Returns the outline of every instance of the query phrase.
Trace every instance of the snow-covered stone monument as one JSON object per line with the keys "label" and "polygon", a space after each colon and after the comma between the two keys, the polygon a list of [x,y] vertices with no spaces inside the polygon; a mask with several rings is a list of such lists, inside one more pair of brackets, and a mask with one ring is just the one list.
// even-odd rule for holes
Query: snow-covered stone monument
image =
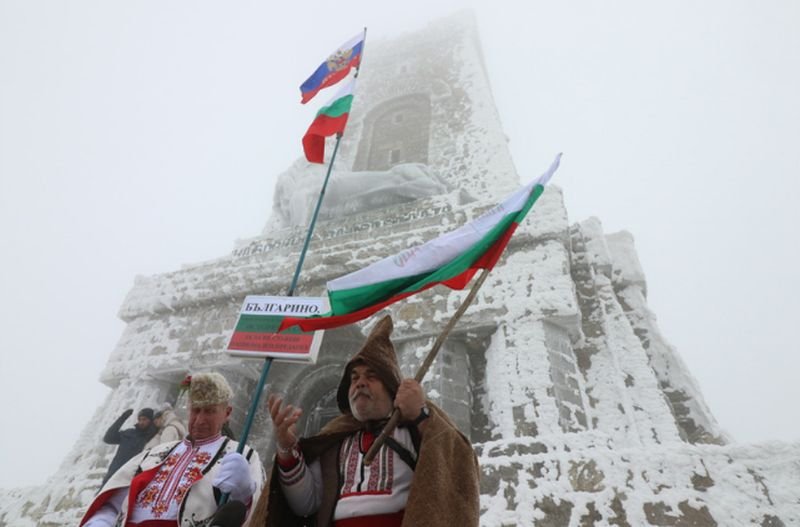
{"label": "snow-covered stone monument", "polygon": [[[507,250],[441,352],[425,383],[427,390],[473,441],[482,469],[482,525],[601,526],[676,525],[680,526],[797,525],[800,520],[800,446],[796,444],[730,445],[702,398],[699,388],[677,353],[660,333],[646,300],[646,282],[630,233],[605,234],[597,218],[570,224],[559,188],[551,185],[513,238]],[[520,184],[493,101],[473,17],[461,13],[391,42],[370,42],[348,128],[337,157],[333,179],[298,287],[299,295],[323,295],[326,281],[444,233],[477,216]],[[249,294],[284,294],[294,269],[324,169],[299,160],[278,178],[272,215],[260,236],[237,242],[230,255],[172,272],[137,279],[119,312],[127,326],[100,379],[113,389],[55,475],[41,488],[10,491],[0,497],[0,525],[74,525],[99,484],[114,450],[101,442],[103,431],[125,408],[179,403],[177,386],[187,372],[210,369],[222,372],[238,390],[232,426],[239,431],[262,362],[232,358],[224,352],[243,298]],[[309,435],[337,413],[335,392],[343,364],[360,344],[365,327],[327,331],[317,365],[273,364],[267,392],[280,392],[307,409],[300,428]],[[403,370],[410,376],[466,293],[438,287],[391,307]],[[256,421],[250,439],[265,460],[272,459],[271,425],[264,411]],[[539,174],[523,174],[524,182]]]}

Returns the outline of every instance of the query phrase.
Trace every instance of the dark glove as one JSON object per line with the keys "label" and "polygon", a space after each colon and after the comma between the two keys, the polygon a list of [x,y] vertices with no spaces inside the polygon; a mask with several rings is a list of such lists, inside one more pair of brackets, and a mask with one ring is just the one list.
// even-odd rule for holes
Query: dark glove
{"label": "dark glove", "polygon": [[133,409],[128,409],[122,413],[115,422],[110,425],[103,438],[103,441],[108,444],[120,444],[121,440],[120,429],[124,421],[133,413]]}

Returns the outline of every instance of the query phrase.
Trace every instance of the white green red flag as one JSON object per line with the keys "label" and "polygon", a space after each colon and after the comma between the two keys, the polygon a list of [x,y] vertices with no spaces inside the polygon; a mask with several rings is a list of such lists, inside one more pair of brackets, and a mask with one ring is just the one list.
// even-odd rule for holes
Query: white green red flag
{"label": "white green red flag", "polygon": [[333,328],[357,322],[393,303],[440,284],[456,289],[464,289],[478,269],[491,269],[495,265],[517,227],[542,193],[546,184],[559,166],[561,153],[544,174],[516,192],[472,222],[432,240],[376,262],[362,269],[328,282],[327,287],[331,311],[319,317],[299,318],[284,318],[279,331],[298,325],[304,331]]}
{"label": "white green red flag", "polygon": [[355,85],[355,77],[345,83],[333,98],[319,110],[314,120],[309,127],[302,140],[305,155],[308,161],[314,163],[324,163],[325,137],[343,133],[350,113]]}

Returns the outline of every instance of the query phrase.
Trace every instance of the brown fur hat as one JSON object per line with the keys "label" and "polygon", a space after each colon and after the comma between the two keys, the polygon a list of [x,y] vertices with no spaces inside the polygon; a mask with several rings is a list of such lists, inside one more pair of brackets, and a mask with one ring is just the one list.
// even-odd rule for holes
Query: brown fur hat
{"label": "brown fur hat", "polygon": [[353,367],[360,364],[365,364],[375,371],[393,399],[396,393],[402,378],[394,347],[390,339],[393,326],[391,316],[386,315],[373,328],[359,352],[347,363],[337,391],[337,401],[339,409],[345,414],[351,414],[348,394],[350,385],[350,377]]}
{"label": "brown fur hat", "polygon": [[228,404],[232,398],[233,392],[228,382],[221,374],[214,372],[209,372],[192,375],[189,388],[189,400],[192,405],[198,407],[210,406],[220,404]]}

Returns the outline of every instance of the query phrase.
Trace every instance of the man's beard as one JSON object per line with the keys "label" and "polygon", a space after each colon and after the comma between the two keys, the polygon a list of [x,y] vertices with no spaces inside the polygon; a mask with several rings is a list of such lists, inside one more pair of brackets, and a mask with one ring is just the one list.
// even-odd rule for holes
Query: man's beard
{"label": "man's beard", "polygon": [[357,390],[349,397],[349,401],[351,405],[354,404],[357,398],[362,395],[371,398],[371,394],[370,393],[367,389],[363,388],[359,389],[355,389]]}
{"label": "man's beard", "polygon": [[[381,412],[380,403],[367,389],[357,389],[349,398],[351,414],[360,422],[384,420],[392,409],[387,410],[384,416]],[[362,411],[359,411],[356,403],[359,396],[367,398],[367,402],[362,407]]]}

